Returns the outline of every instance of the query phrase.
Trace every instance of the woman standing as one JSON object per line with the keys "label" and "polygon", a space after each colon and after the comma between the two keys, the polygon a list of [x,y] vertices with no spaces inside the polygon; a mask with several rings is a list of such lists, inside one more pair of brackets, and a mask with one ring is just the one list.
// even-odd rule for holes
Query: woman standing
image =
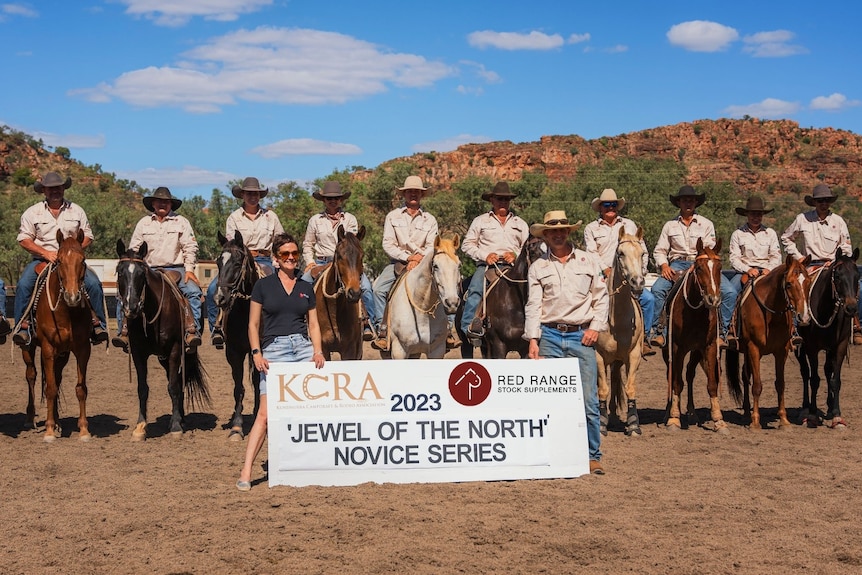
{"label": "woman standing", "polygon": [[[262,446],[267,429],[266,376],[271,362],[288,362],[313,361],[317,369],[322,368],[325,361],[322,351],[321,336],[315,308],[316,302],[312,285],[302,280],[298,269],[300,253],[295,239],[288,233],[277,235],[273,242],[274,261],[277,269],[276,273],[260,280],[255,284],[251,296],[249,326],[249,340],[255,368],[261,372],[260,391],[261,399],[258,413],[249,435],[244,464],[236,486],[241,491],[250,491],[252,466]],[[259,329],[262,317],[264,329],[262,337]]]}

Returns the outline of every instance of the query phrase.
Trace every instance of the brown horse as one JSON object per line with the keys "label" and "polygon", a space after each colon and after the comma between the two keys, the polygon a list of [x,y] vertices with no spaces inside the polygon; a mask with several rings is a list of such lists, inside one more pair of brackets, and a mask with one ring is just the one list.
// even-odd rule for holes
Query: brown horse
{"label": "brown horse", "polygon": [[663,350],[664,361],[668,367],[668,388],[667,425],[669,429],[679,429],[681,425],[680,413],[681,395],[684,384],[682,374],[685,357],[690,355],[686,378],[688,390],[687,418],[696,420],[692,386],[696,363],[700,365],[706,375],[712,421],[716,431],[727,432],[727,426],[722,415],[718,398],[719,377],[718,346],[719,317],[718,308],[721,302],[720,286],[721,276],[720,238],[714,248],[706,248],[699,237],[696,244],[697,255],[693,264],[676,284],[668,298],[667,306],[668,322],[668,344]]}
{"label": "brown horse", "polygon": [[[765,275],[756,278],[743,289],[735,309],[738,339],[738,350],[726,350],[725,357],[729,391],[737,402],[742,398],[744,412],[751,417],[751,429],[761,429],[760,412],[760,397],[763,389],[760,366],[762,357],[773,354],[775,365],[775,386],[778,402],[779,426],[790,427],[785,405],[785,388],[784,371],[787,357],[790,352],[794,320],[801,326],[807,325],[809,321],[808,294],[811,282],[806,269],[810,256],[802,263],[788,254],[784,263]],[[741,381],[739,359],[741,353],[744,358]],[[749,399],[749,384],[751,384],[752,406]]]}
{"label": "brown horse", "polygon": [[362,322],[360,310],[360,280],[363,269],[364,252],[360,243],[365,235],[365,226],[360,226],[357,234],[346,232],[340,225],[337,231],[337,241],[333,260],[318,277],[314,285],[317,314],[321,332],[323,353],[326,360],[330,361],[332,352],[338,352],[342,360],[361,360],[363,353]]}
{"label": "brown horse", "polygon": [[35,336],[29,346],[22,349],[22,356],[26,366],[26,377],[29,389],[26,427],[35,427],[35,382],[37,374],[35,364],[35,351],[37,346],[41,346],[41,359],[43,378],[43,393],[47,406],[44,441],[51,442],[61,435],[58,412],[58,396],[64,368],[68,362],[71,353],[75,354],[77,366],[77,382],[75,390],[79,406],[78,428],[80,441],[87,441],[91,438],[86,415],[86,401],[88,394],[86,379],[90,352],[91,311],[84,288],[84,277],[86,270],[84,251],[82,245],[84,234],[80,229],[76,237],[64,238],[62,232],[58,230],[57,237],[59,248],[56,261],[49,265],[46,278],[35,308]]}

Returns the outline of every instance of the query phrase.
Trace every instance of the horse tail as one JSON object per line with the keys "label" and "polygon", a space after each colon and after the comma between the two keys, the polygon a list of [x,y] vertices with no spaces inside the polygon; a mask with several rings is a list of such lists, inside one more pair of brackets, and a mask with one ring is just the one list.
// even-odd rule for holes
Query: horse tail
{"label": "horse tail", "polygon": [[611,373],[611,396],[610,404],[616,406],[616,413],[623,413],[623,411],[626,406],[623,380],[622,375],[622,369],[623,363],[620,361],[614,361],[611,365],[610,373]]}
{"label": "horse tail", "polygon": [[184,391],[192,408],[211,407],[211,399],[209,390],[208,377],[201,363],[198,353],[185,353],[184,360],[184,368],[185,372],[184,383]]}
{"label": "horse tail", "polygon": [[728,390],[734,400],[738,404],[742,402],[743,394],[739,370],[740,370],[740,351],[731,349],[725,350],[726,369]]}

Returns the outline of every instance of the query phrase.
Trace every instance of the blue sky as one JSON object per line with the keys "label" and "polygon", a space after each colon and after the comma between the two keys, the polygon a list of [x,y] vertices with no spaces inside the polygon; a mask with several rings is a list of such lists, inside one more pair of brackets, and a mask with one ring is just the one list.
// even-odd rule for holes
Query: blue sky
{"label": "blue sky", "polygon": [[591,139],[687,121],[748,115],[765,119],[788,118],[805,127],[834,127],[862,133],[862,95],[857,2],[830,3],[755,1],[481,1],[131,0],[57,0],[0,2],[1,74],[0,123],[41,138],[47,145],[69,147],[74,158],[150,188],[165,184],[181,197],[227,188],[228,181],[254,175],[271,186],[290,179],[302,183],[350,166],[374,167],[383,161],[426,151],[447,151],[467,142],[534,141],[545,135],[578,135]]}

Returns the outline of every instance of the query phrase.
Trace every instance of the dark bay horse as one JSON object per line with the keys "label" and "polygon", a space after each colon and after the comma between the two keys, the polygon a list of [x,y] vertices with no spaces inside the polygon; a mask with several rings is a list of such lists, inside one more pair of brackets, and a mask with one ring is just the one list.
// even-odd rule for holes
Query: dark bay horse
{"label": "dark bay horse", "polygon": [[828,383],[827,400],[827,410],[824,418],[833,429],[846,427],[840,408],[841,370],[842,364],[848,354],[848,348],[852,332],[853,318],[857,312],[857,292],[859,281],[859,274],[856,264],[859,254],[859,248],[854,249],[851,256],[845,256],[839,247],[832,263],[814,272],[809,298],[811,321],[808,326],[798,328],[804,344],[796,351],[803,383],[803,416],[808,427],[816,427],[822,423],[816,400],[820,382],[818,371],[818,352],[825,349],[824,374]]}
{"label": "dark bay horse", "polygon": [[333,260],[319,275],[314,285],[317,314],[321,332],[323,352],[326,360],[330,361],[332,352],[337,352],[342,360],[361,360],[363,354],[362,321],[360,309],[360,280],[363,269],[364,253],[360,242],[365,237],[365,226],[360,226],[357,234],[345,232],[343,227],[339,226],[337,232],[337,241]]}
{"label": "dark bay horse", "polygon": [[[531,263],[541,257],[544,245],[542,239],[531,236],[523,245],[519,254],[511,266],[500,266],[485,292],[484,303],[486,323],[485,334],[482,339],[482,354],[484,358],[505,359],[509,351],[517,351],[522,359],[527,357],[529,342],[523,339],[526,301],[528,289],[527,282],[527,274]],[[463,358],[473,358],[473,347],[460,329],[464,303],[463,297],[456,314],[455,324],[462,342],[461,353]],[[465,281],[469,283],[469,277]]]}
{"label": "dark bay horse", "polygon": [[256,416],[260,402],[260,394],[259,390],[260,374],[254,367],[248,333],[250,300],[251,292],[259,276],[253,255],[245,244],[241,233],[237,230],[233,240],[228,241],[222,233],[218,232],[217,237],[223,249],[217,261],[218,272],[217,281],[217,290],[214,297],[214,303],[220,308],[222,315],[222,324],[225,335],[225,357],[230,367],[234,386],[234,410],[230,424],[229,440],[238,441],[244,437],[243,424],[244,377],[246,362],[254,397],[253,412]]}
{"label": "dark bay horse", "polygon": [[71,352],[75,355],[77,366],[77,382],[75,391],[79,406],[78,428],[80,441],[91,440],[86,413],[87,385],[87,371],[90,354],[91,311],[84,288],[85,256],[82,244],[84,237],[83,231],[79,230],[77,236],[65,238],[58,229],[57,238],[59,245],[56,262],[48,265],[47,276],[35,309],[35,336],[29,346],[22,349],[22,356],[26,366],[26,374],[29,390],[26,426],[35,428],[35,383],[37,375],[35,364],[36,346],[41,347],[41,361],[43,377],[43,393],[47,407],[44,441],[51,442],[61,435],[58,412],[59,394],[63,370],[69,360]]}
{"label": "dark bay horse", "polygon": [[[803,263],[788,254],[784,263],[768,273],[753,280],[743,289],[735,309],[738,341],[738,350],[725,350],[726,370],[729,392],[738,403],[741,397],[745,414],[751,417],[751,429],[761,429],[759,406],[763,387],[760,366],[762,357],[773,354],[775,366],[775,386],[778,402],[779,426],[790,427],[785,404],[785,385],[784,372],[786,361],[791,349],[791,339],[795,320],[801,327],[809,323],[808,294],[811,283],[805,266],[810,262],[810,255]],[[740,353],[744,360],[740,379]],[[749,399],[749,383],[751,387],[752,406]]]}
{"label": "dark bay horse", "polygon": [[150,355],[156,355],[166,374],[168,382],[168,390],[172,403],[172,411],[169,430],[172,435],[179,436],[183,431],[184,415],[184,399],[187,394],[191,406],[208,405],[210,400],[207,380],[197,353],[186,353],[184,347],[184,325],[183,314],[190,313],[174,279],[164,273],[153,271],[144,261],[148,248],[145,241],[137,251],[127,250],[122,240],[118,240],[116,250],[120,259],[117,266],[118,297],[124,314],[129,336],[129,351],[136,370],[139,405],[139,415],[132,437],[134,441],[146,439],[147,409],[149,386],[147,380],[147,362]]}
{"label": "dark bay horse", "polygon": [[699,364],[706,375],[711,417],[716,431],[727,433],[727,425],[723,418],[718,397],[719,378],[718,343],[721,268],[721,239],[717,241],[714,248],[706,248],[699,237],[696,244],[697,255],[693,264],[676,284],[669,295],[667,304],[668,330],[668,343],[663,350],[664,361],[668,367],[668,390],[667,425],[669,429],[681,429],[680,408],[684,383],[682,374],[685,357],[690,356],[686,376],[688,390],[687,419],[696,419],[692,387],[695,371],[695,365]]}

